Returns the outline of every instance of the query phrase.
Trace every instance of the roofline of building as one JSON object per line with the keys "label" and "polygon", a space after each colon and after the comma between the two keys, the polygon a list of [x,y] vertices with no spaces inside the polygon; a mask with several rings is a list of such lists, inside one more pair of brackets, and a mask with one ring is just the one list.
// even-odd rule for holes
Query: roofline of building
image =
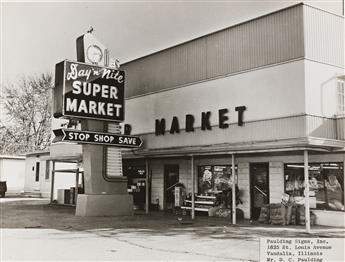
{"label": "roofline of building", "polygon": [[122,66],[126,65],[141,59],[169,50],[179,46],[183,45],[214,34],[245,24],[262,18],[277,13],[293,8],[299,6],[307,6],[339,17],[344,19],[344,16],[340,15],[312,5],[301,2],[270,12],[247,20],[246,20],[226,27],[209,33],[203,35],[171,46],[153,52],[125,62],[120,66]]}
{"label": "roofline of building", "polygon": [[50,150],[44,150],[40,151],[34,151],[23,154],[25,155],[25,157],[36,155],[43,155],[50,154]]}
{"label": "roofline of building", "polygon": [[25,156],[21,156],[9,155],[0,155],[0,159],[12,159],[25,160]]}
{"label": "roofline of building", "polygon": [[63,162],[67,163],[68,162],[75,163],[82,162],[82,154],[76,154],[72,155],[67,155],[51,156],[53,155],[42,157],[42,160],[51,161],[59,162]]}

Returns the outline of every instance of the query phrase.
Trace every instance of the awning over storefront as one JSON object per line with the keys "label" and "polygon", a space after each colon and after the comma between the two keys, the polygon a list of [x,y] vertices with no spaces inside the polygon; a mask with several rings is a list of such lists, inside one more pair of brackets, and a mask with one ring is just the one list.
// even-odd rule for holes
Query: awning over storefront
{"label": "awning over storefront", "polygon": [[[171,157],[191,157],[191,175],[192,185],[195,185],[194,163],[194,157],[203,156],[231,155],[232,168],[235,168],[235,160],[236,156],[252,154],[266,154],[283,153],[296,154],[296,151],[304,155],[304,178],[307,182],[309,177],[308,164],[309,153],[320,153],[345,152],[345,141],[328,139],[324,139],[313,137],[306,137],[302,138],[280,140],[270,141],[250,142],[234,144],[227,143],[221,144],[201,146],[192,146],[154,149],[124,150],[122,154],[124,159],[146,159],[146,168],[148,171],[148,159],[152,158]],[[305,202],[306,224],[306,231],[310,233],[310,218],[309,214],[310,210],[309,199],[309,187],[307,187],[304,194],[307,200]],[[194,193],[195,186],[192,186],[192,199],[191,216],[193,220],[195,216]],[[233,202],[232,209],[232,223],[236,224],[236,206]],[[234,187],[231,192],[235,193]],[[235,196],[233,195],[232,199],[235,200]],[[232,173],[236,173],[234,169]],[[148,195],[146,200],[148,203]],[[146,212],[148,212],[148,208],[147,206]]]}
{"label": "awning over storefront", "polygon": [[233,144],[227,143],[212,145],[192,146],[168,148],[152,149],[127,150],[123,150],[122,153],[124,159],[147,157],[167,157],[195,155],[201,155],[233,154],[240,154],[263,153],[298,151],[303,151],[305,150],[319,152],[345,152],[345,141],[326,139],[311,137],[305,137],[307,138],[290,139],[271,141],[249,142]]}

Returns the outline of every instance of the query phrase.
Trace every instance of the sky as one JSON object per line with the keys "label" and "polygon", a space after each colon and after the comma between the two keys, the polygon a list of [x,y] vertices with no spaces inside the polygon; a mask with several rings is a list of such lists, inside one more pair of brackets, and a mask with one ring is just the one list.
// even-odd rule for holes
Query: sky
{"label": "sky", "polygon": [[[15,83],[20,77],[38,75],[45,72],[54,73],[55,64],[65,59],[76,60],[75,40],[92,26],[97,39],[110,49],[111,57],[119,59],[122,63],[180,43],[221,29],[296,3],[301,1],[261,0],[221,1],[98,1],[70,2],[66,1],[54,2],[21,2],[1,0],[1,44],[0,48],[1,70],[1,86]],[[342,6],[342,0],[333,1],[308,1],[314,5],[341,14]]]}

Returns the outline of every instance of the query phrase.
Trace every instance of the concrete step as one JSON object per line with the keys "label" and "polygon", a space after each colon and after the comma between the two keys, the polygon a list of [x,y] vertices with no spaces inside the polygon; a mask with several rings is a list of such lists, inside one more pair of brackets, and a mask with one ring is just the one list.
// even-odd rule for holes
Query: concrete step
{"label": "concrete step", "polygon": [[42,196],[43,195],[39,192],[25,192],[20,194],[24,197],[26,197],[41,198]]}

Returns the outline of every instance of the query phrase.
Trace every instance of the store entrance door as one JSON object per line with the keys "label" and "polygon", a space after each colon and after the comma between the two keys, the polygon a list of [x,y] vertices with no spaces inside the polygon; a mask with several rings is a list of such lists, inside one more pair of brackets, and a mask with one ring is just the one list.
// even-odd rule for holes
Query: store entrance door
{"label": "store entrance door", "polygon": [[127,178],[127,189],[129,193],[129,194],[133,195],[133,199],[134,209],[145,210],[146,196],[146,191],[148,187],[148,185],[146,185],[146,169],[144,165],[125,165],[123,166],[123,170],[124,176],[128,177]]}
{"label": "store entrance door", "polygon": [[177,165],[165,165],[164,168],[164,209],[167,210],[172,210],[174,206],[175,197],[174,196],[174,192],[175,184],[179,182],[179,166]]}
{"label": "store entrance door", "polygon": [[251,163],[250,166],[250,181],[251,203],[251,219],[256,221],[259,217],[262,205],[269,204],[269,163]]}

